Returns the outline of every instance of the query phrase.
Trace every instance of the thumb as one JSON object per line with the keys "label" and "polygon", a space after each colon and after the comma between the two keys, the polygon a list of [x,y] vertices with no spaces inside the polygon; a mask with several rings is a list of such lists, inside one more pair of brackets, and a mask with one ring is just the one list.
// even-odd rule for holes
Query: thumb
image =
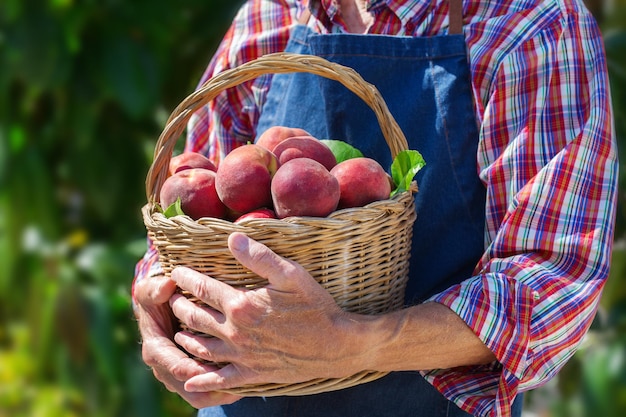
{"label": "thumb", "polygon": [[244,266],[261,277],[267,279],[271,285],[277,289],[288,290],[304,289],[310,285],[319,285],[303,267],[297,263],[279,256],[266,246],[250,238],[243,233],[235,232],[229,236],[228,243],[229,248],[234,257]]}
{"label": "thumb", "polygon": [[139,304],[145,307],[155,306],[165,304],[174,293],[176,289],[176,283],[170,279],[163,275],[161,275],[142,279],[134,284],[135,286],[133,290],[133,296],[137,302]]}

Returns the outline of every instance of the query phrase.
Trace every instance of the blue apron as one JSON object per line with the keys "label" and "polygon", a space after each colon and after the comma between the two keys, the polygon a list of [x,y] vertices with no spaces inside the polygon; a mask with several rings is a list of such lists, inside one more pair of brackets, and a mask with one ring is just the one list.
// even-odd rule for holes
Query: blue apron
{"label": "blue apron", "polygon": [[[418,216],[415,224],[409,280],[406,293],[406,304],[418,303],[439,292],[470,277],[484,250],[485,190],[477,175],[477,153],[478,133],[473,104],[468,63],[463,34],[429,37],[407,37],[345,34],[317,35],[305,25],[294,26],[286,51],[314,55],[354,68],[364,79],[378,88],[406,137],[410,148],[421,152],[427,164],[416,178],[420,189],[415,198]],[[299,397],[245,398],[231,405],[200,410],[200,417],[332,417],[415,417],[470,416],[445,398],[416,372],[395,372],[375,381],[339,391]],[[257,134],[274,125],[301,127],[317,138],[339,139],[350,143],[388,168],[391,163],[390,152],[373,112],[365,103],[338,82],[307,73],[275,74],[258,123]],[[521,416],[521,396],[517,397],[513,415]]]}

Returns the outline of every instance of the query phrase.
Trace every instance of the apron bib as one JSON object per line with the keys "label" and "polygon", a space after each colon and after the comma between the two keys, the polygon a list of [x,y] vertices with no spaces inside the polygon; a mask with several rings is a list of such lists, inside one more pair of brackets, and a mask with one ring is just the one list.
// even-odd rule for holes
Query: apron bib
{"label": "apron bib", "polygon": [[[464,37],[460,35],[428,37],[408,37],[345,34],[315,35],[307,26],[297,26],[292,33],[288,51],[316,55],[354,69],[368,82],[376,86],[405,135],[410,149],[419,150],[427,164],[416,177],[420,191],[415,196],[417,219],[414,226],[410,273],[406,296],[406,304],[415,304],[471,276],[477,263],[484,251],[485,188],[478,178],[476,161],[478,137]],[[258,122],[257,135],[274,124],[303,128],[319,139],[338,139],[349,143],[361,150],[365,156],[375,159],[388,169],[392,162],[390,152],[373,112],[363,101],[336,81],[307,73],[275,74]]]}
{"label": "apron bib", "polygon": [[[484,251],[485,189],[478,177],[476,160],[478,137],[464,37],[460,35],[425,37],[407,37],[345,34],[317,35],[305,25],[294,26],[286,51],[319,56],[354,69],[367,81],[377,87],[408,140],[409,147],[422,153],[427,165],[416,176],[420,191],[415,196],[417,219],[415,225],[406,304],[415,304],[469,277]],[[199,417],[375,417],[443,417],[470,416],[444,397],[417,372],[394,372],[378,380],[338,391],[299,397],[247,397],[231,405],[201,409]],[[320,139],[336,139],[348,142],[387,168],[392,164],[390,153],[373,112],[364,102],[338,82],[307,73],[275,74],[258,122],[257,134],[274,125],[301,127]],[[521,395],[516,410],[513,415],[521,415]]]}

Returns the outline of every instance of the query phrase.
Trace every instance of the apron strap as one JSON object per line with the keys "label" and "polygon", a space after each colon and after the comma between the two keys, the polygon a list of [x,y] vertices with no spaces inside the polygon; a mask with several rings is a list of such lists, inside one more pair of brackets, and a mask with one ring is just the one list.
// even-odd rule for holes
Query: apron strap
{"label": "apron strap", "polygon": [[448,0],[449,6],[449,23],[448,34],[453,35],[462,34],[463,30],[463,4],[462,0]]}

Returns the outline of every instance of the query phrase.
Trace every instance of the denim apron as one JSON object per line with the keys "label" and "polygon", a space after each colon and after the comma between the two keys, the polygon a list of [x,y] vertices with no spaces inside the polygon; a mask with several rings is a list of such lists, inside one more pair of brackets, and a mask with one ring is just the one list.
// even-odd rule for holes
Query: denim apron
{"label": "denim apron", "polygon": [[[318,55],[354,69],[367,81],[377,87],[406,137],[410,148],[421,152],[427,164],[417,176],[419,191],[415,196],[417,219],[415,225],[406,304],[415,304],[469,277],[484,251],[485,189],[477,175],[477,150],[478,136],[464,36],[407,37],[345,34],[319,35],[304,25],[294,26],[286,52]],[[227,406],[207,408],[200,411],[200,417],[375,417],[419,417],[470,416],[445,398],[416,372],[394,372],[376,381],[337,391],[299,397],[249,397]],[[319,138],[339,139],[350,143],[388,168],[391,163],[390,152],[373,112],[367,105],[338,82],[307,73],[275,74],[258,123],[258,135],[272,125],[300,127]],[[513,415],[521,416],[521,396],[517,397]]]}

